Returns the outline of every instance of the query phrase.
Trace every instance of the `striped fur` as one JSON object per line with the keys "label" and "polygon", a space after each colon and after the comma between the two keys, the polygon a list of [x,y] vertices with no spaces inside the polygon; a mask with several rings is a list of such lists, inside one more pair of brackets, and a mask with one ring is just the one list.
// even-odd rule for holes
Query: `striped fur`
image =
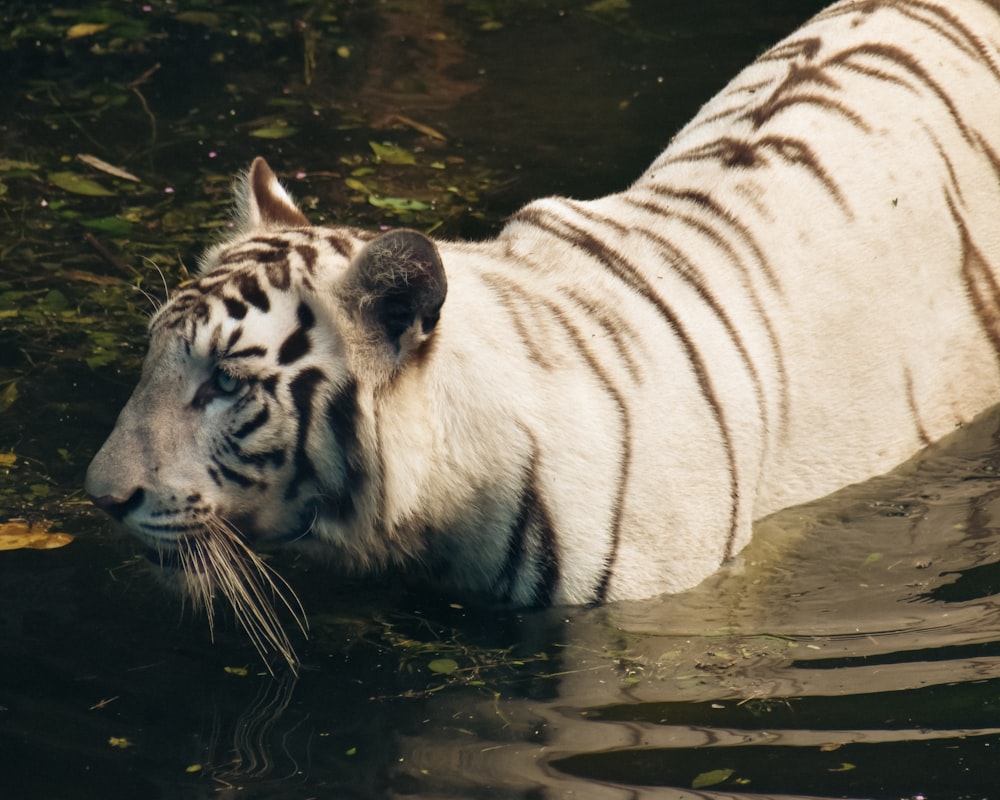
{"label": "striped fur", "polygon": [[624,192],[588,202],[551,197],[525,206],[489,243],[435,243],[409,230],[380,235],[339,227],[311,227],[262,161],[255,162],[240,192],[242,224],[237,235],[206,253],[202,272],[155,316],[143,379],[88,473],[88,493],[162,556],[205,533],[209,518],[257,548],[293,544],[357,571],[399,566],[461,591],[516,605],[597,602],[681,590],[698,582],[746,545],[754,519],[885,471],[986,408],[1000,396],[1000,20],[993,4],[971,0],[873,0],[837,3],[756,61],[710,102],[639,179]]}

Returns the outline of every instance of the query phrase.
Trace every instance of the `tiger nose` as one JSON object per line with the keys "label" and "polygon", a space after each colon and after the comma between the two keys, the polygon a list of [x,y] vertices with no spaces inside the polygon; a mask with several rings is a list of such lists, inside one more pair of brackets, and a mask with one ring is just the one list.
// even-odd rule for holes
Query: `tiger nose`
{"label": "tiger nose", "polygon": [[97,497],[92,496],[91,500],[95,506],[108,514],[115,520],[120,521],[129,513],[142,504],[144,497],[144,489],[140,487],[134,489],[126,499],[110,494]]}

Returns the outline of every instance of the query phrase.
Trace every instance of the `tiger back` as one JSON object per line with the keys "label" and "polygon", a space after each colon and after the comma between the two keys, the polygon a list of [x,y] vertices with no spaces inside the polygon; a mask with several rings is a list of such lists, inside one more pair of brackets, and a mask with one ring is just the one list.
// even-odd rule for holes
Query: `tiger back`
{"label": "tiger back", "polygon": [[[154,564],[211,586],[229,575],[226,559],[245,566],[256,548],[295,546],[353,572],[397,567],[461,592],[519,606],[599,602],[678,591],[696,584],[748,543],[754,519],[888,470],[1000,398],[1000,19],[993,4],[975,0],[838,2],[762,56],[706,105],[632,187],[595,201],[545,198],[518,211],[494,240],[479,243],[435,242],[412,230],[375,234],[348,228],[311,226],[262,159],[255,161],[239,188],[240,223],[234,236],[205,253],[200,275],[155,314],[142,380],[87,474],[87,493],[147,546]],[[236,580],[257,580],[242,565]]]}

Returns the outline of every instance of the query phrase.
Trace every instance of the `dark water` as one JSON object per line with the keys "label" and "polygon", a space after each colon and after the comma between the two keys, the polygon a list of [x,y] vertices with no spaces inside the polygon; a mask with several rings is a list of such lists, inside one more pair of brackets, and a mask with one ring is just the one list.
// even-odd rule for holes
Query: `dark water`
{"label": "dark water", "polygon": [[[819,8],[803,2],[698,3],[360,2],[274,3],[249,9],[201,3],[193,19],[174,6],[4,4],[2,158],[34,165],[0,170],[0,456],[0,523],[22,518],[77,535],[62,549],[0,551],[0,796],[7,798],[690,798],[987,798],[1000,796],[996,768],[1000,755],[1000,412],[995,410],[895,474],[767,520],[737,564],[686,595],[601,608],[500,615],[385,583],[345,584],[325,570],[286,558],[276,562],[310,613],[311,637],[295,641],[304,665],[299,676],[270,676],[229,619],[220,620],[212,643],[204,620],[155,587],[129,548],[80,498],[82,473],[136,379],[145,300],[121,284],[138,280],[81,239],[86,231],[155,291],[148,253],[173,282],[224,221],[226,176],[264,152],[316,218],[377,224],[407,221],[368,201],[345,180],[369,182],[384,195],[436,198],[415,222],[454,235],[483,235],[529,197],[554,191],[589,197],[625,185],[704,100],[753,55]],[[421,171],[372,163],[368,141],[390,141],[445,166]],[[63,171],[86,174],[114,190],[95,198],[59,189],[52,176]],[[140,173],[139,187],[80,167],[80,151]],[[296,135],[273,140],[250,135],[277,122],[296,127]],[[78,40],[66,37],[71,26],[89,21],[109,27]],[[130,227],[94,226],[112,216]],[[423,133],[399,115],[445,135]]]}

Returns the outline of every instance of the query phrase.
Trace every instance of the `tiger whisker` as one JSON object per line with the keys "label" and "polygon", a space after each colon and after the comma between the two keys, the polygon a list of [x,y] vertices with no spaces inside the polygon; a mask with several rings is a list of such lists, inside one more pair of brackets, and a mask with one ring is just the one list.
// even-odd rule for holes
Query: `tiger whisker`
{"label": "tiger whisker", "polygon": [[[308,623],[306,617],[305,610],[291,585],[276,571],[267,564],[246,542],[231,523],[223,520],[223,527],[231,542],[245,554],[248,561],[248,565],[252,565],[259,574],[265,584],[270,587],[272,595],[279,600],[293,618],[297,626],[303,635],[308,635]],[[288,599],[285,593],[290,595],[294,604]]]}
{"label": "tiger whisker", "polygon": [[[294,673],[299,661],[275,611],[274,600],[278,599],[291,615],[305,637],[308,629],[305,619],[305,612],[291,587],[252,550],[231,526],[221,521],[213,521],[211,527],[218,534],[207,541],[220,550],[216,560],[227,566],[220,575],[220,587],[233,607],[240,625],[255,642],[258,650],[263,657],[269,645],[282,655]],[[286,591],[294,600],[294,606],[286,595]]]}
{"label": "tiger whisker", "polygon": [[[164,303],[171,301],[171,292],[163,270],[159,267],[157,263],[148,257],[144,257],[143,260],[149,264],[159,275],[164,292]],[[161,304],[156,304],[157,310]]]}

